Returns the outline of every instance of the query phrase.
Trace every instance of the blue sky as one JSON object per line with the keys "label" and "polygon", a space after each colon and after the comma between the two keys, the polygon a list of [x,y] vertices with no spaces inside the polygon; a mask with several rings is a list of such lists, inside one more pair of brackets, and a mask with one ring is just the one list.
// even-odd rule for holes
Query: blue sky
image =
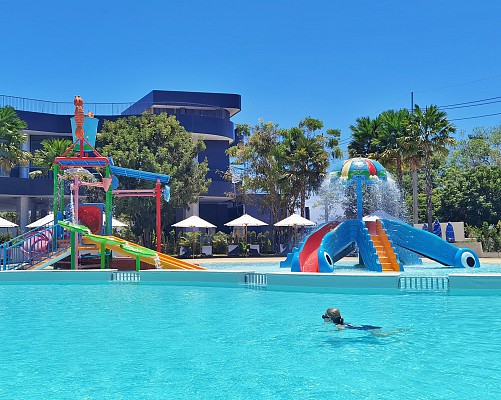
{"label": "blue sky", "polygon": [[[410,107],[410,93],[414,92],[414,102],[420,105],[436,104],[440,106],[498,97],[501,101],[501,23],[501,2],[494,0],[472,2],[424,0],[411,2],[399,0],[360,1],[352,0],[281,0],[225,1],[221,0],[149,1],[57,1],[43,2],[16,0],[3,5],[0,68],[0,94],[54,101],[72,101],[74,94],[80,94],[86,102],[130,102],[138,100],[152,89],[236,93],[242,95],[242,111],[234,118],[234,122],[255,124],[260,117],[286,128],[297,124],[302,117],[311,116],[323,120],[327,128],[341,128],[344,146],[350,137],[349,126],[360,116],[375,116],[386,109]],[[449,119],[463,118],[501,112],[501,102],[488,105],[448,110]],[[495,126],[501,124],[501,114],[493,117],[453,121],[459,130],[469,131],[475,126]]]}

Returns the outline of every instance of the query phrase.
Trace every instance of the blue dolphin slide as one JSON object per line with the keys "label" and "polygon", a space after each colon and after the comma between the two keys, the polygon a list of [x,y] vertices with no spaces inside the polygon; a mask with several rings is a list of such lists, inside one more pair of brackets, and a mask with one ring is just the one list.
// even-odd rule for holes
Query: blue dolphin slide
{"label": "blue dolphin slide", "polygon": [[[336,225],[331,223],[329,231],[324,224],[309,235],[301,245],[293,250],[281,264],[281,267],[290,268],[292,272],[333,272],[335,262],[348,254],[356,244],[361,258],[367,270],[374,271],[403,271],[403,264],[418,264],[422,262],[417,256],[422,256],[447,266],[474,268],[481,266],[478,257],[473,250],[465,248],[458,248],[432,233],[415,228],[403,222],[385,219],[375,221],[347,220]],[[319,239],[319,230],[322,236]]]}

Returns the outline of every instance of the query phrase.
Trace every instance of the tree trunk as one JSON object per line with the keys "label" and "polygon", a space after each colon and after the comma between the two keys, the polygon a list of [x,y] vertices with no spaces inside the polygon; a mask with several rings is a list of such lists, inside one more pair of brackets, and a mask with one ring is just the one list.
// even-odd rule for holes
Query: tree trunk
{"label": "tree trunk", "polygon": [[397,182],[399,186],[399,189],[402,190],[403,186],[403,174],[402,159],[399,157],[397,157],[396,160],[396,170]]}
{"label": "tree trunk", "polygon": [[432,209],[432,191],[431,168],[431,164],[429,151],[426,151],[425,158],[425,167],[426,185],[427,207],[427,215],[428,231],[433,232]]}
{"label": "tree trunk", "polygon": [[305,217],[305,208],[306,196],[306,192],[303,188],[301,191],[301,202],[300,206],[301,210],[300,209],[301,217]]}
{"label": "tree trunk", "polygon": [[413,221],[414,225],[419,223],[418,216],[418,173],[417,168],[413,168],[412,173],[412,180],[413,202]]}

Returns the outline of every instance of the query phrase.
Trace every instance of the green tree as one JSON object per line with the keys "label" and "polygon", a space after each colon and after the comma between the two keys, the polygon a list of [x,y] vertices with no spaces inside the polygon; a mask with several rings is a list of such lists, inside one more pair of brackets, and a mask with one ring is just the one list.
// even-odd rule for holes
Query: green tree
{"label": "green tree", "polygon": [[348,151],[349,157],[372,157],[375,152],[376,154],[376,148],[378,133],[381,123],[379,117],[372,119],[369,117],[356,118],[356,124],[352,125],[349,127],[352,132],[352,139],[348,146]]}
{"label": "green tree", "polygon": [[399,110],[389,110],[384,112],[379,115],[380,124],[377,131],[377,136],[374,142],[376,149],[376,158],[385,165],[392,165],[391,169],[395,174],[400,188],[402,189],[404,161],[405,156],[403,144],[407,135],[409,129],[410,119],[410,115],[409,111],[405,109]]}
{"label": "green tree", "polygon": [[422,150],[424,159],[427,205],[427,218],[428,228],[431,232],[433,228],[432,224],[433,222],[432,187],[432,178],[431,169],[432,155],[446,157],[448,154],[448,147],[455,144],[455,140],[451,136],[455,131],[455,127],[447,120],[447,115],[444,111],[440,111],[437,106],[432,105],[422,110],[417,104],[413,110],[411,127],[414,136],[416,145]]}
{"label": "green tree", "polygon": [[341,149],[339,145],[341,133],[340,129],[327,129],[326,132],[327,138],[326,145],[330,150],[330,155],[332,159],[342,159],[344,156],[343,150]]}
{"label": "green tree", "polygon": [[[170,175],[171,199],[167,206],[164,205],[162,213],[162,223],[166,225],[174,222],[174,212],[176,207],[186,207],[190,204],[198,201],[199,195],[207,192],[210,180],[206,179],[206,174],[208,170],[207,160],[197,162],[198,154],[206,148],[202,140],[197,140],[179,124],[175,117],[164,114],[158,115],[144,115],[121,118],[114,122],[105,120],[102,132],[98,136],[98,149],[104,155],[112,157],[115,164],[122,167]],[[151,246],[152,240],[152,235],[155,225],[155,204],[153,199],[145,198],[120,198],[115,202],[117,214],[125,214],[131,223],[131,229],[137,237],[142,236],[144,245]],[[120,177],[120,184],[126,189],[137,189],[152,188],[155,183],[126,177]]]}
{"label": "green tree", "polygon": [[284,172],[284,177],[290,185],[299,194],[300,213],[304,218],[306,201],[312,193],[320,189],[323,180],[326,174],[329,163],[329,153],[325,150],[326,144],[326,137],[317,131],[323,128],[323,122],[314,118],[308,117],[300,121],[299,126],[283,131],[284,139],[282,143],[282,149],[281,166]]}
{"label": "green tree", "polygon": [[43,140],[41,143],[42,148],[35,151],[33,158],[33,164],[41,168],[41,171],[34,171],[34,173],[30,173],[30,176],[34,176],[47,173],[49,171],[53,170],[54,159],[63,155],[64,153],[73,142],[67,139],[54,138],[52,139]]}
{"label": "green tree", "polygon": [[473,132],[466,137],[458,141],[455,146],[450,157],[450,164],[460,166],[464,168],[474,168],[478,166],[494,166],[501,167],[501,126],[489,128],[475,127]]}
{"label": "green tree", "polygon": [[[231,163],[242,166],[244,170],[239,172],[233,169],[233,179],[238,181],[239,191],[244,194],[244,201],[253,203],[257,200],[262,207],[269,209],[275,222],[278,221],[278,217],[286,212],[294,202],[294,190],[283,181],[283,172],[280,166],[282,131],[277,124],[260,119],[257,125],[251,127],[246,124],[237,126],[238,143],[227,150],[227,154],[233,159]],[[252,195],[246,196],[245,193],[257,193],[262,194],[258,200]],[[235,174],[242,174],[241,179],[235,179]]]}
{"label": "green tree", "polygon": [[21,145],[27,141],[27,136],[21,131],[27,128],[27,124],[19,118],[14,108],[8,106],[0,109],[0,166],[4,171],[9,172],[17,164],[27,165],[32,155],[28,152],[21,150]]}
{"label": "green tree", "polygon": [[465,169],[458,167],[449,167],[440,180],[440,186],[435,190],[440,200],[440,207],[437,208],[437,216],[444,221],[450,221],[459,220],[464,222],[469,225],[480,227],[484,221],[491,225],[496,224],[501,218],[501,169],[497,167],[483,166],[478,166],[477,168]]}

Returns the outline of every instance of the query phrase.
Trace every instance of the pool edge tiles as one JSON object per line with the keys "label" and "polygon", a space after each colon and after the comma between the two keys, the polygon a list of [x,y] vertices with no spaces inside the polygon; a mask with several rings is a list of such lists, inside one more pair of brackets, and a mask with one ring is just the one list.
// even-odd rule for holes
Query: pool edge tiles
{"label": "pool edge tiles", "polygon": [[479,291],[480,293],[483,291],[497,291],[501,295],[501,274],[449,274],[448,278],[449,280],[450,290],[454,293],[457,291]]}
{"label": "pool edge tiles", "polygon": [[92,270],[87,270],[14,270],[4,271],[0,272],[0,284],[7,283],[55,283],[59,282],[70,283],[106,283],[112,281],[112,274],[117,270],[113,269],[104,269]]}
{"label": "pool edge tiles", "polygon": [[306,289],[335,290],[341,292],[354,290],[359,291],[379,292],[398,291],[398,285],[399,273],[387,273],[383,274],[365,273],[350,274],[346,273],[323,274],[313,273],[295,273],[277,272],[275,273],[267,273],[267,287],[286,288],[289,290],[302,290]]}
{"label": "pool edge tiles", "polygon": [[254,270],[244,271],[246,270],[172,270],[154,269],[141,271],[141,282],[152,283],[188,284],[211,285],[223,286],[229,285],[234,286],[245,283],[245,278],[247,274],[254,273]]}
{"label": "pool edge tiles", "polygon": [[[399,280],[405,278],[399,273],[358,273],[354,274],[337,272],[332,274],[278,272],[257,272],[250,268],[246,270],[150,270],[118,272],[114,269],[78,270],[45,270],[23,271],[0,271],[0,284],[73,283],[89,284],[94,283],[108,283],[113,281],[132,282],[148,284],[163,284],[197,286],[227,286],[234,287],[243,286],[292,291],[332,291],[337,293],[358,291],[366,293],[393,292],[399,292]],[[448,291],[453,294],[501,294],[501,274],[465,274],[457,273],[442,278],[449,280]],[[132,274],[134,279],[117,279],[114,274]],[[421,277],[425,279],[434,279],[427,277]]]}

